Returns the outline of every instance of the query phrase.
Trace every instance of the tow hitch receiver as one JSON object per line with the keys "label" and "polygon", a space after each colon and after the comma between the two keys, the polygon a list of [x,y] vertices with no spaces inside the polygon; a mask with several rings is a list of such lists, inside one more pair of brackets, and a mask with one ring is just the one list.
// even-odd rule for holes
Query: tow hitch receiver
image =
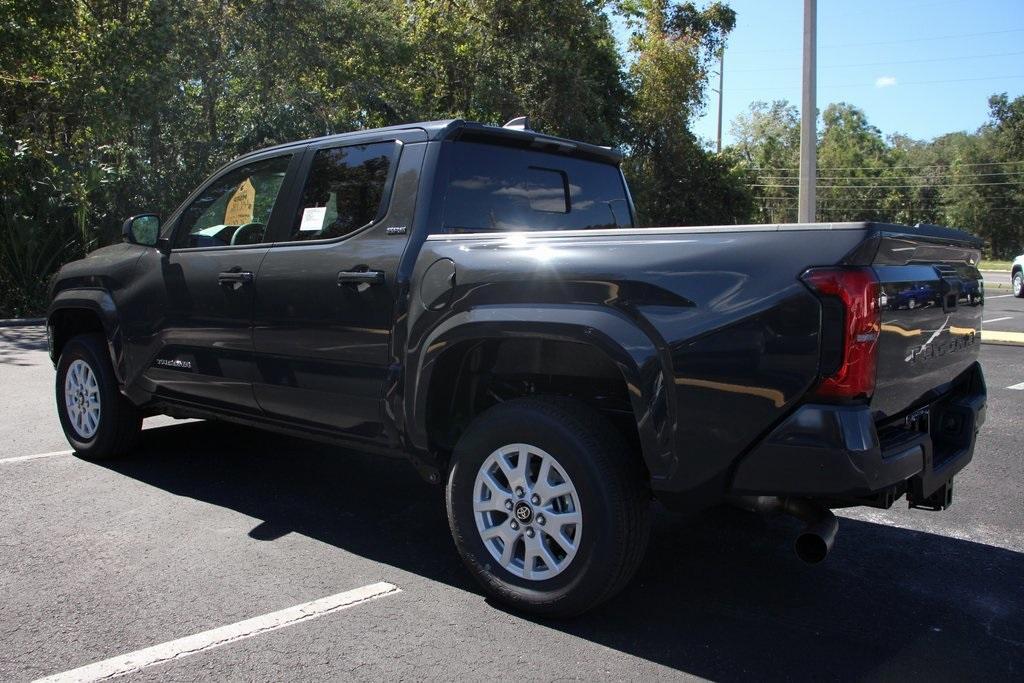
{"label": "tow hitch receiver", "polygon": [[914,489],[919,487],[912,487],[908,494],[909,507],[919,509],[934,511],[941,511],[947,509],[952,505],[953,486],[953,479],[951,478],[940,486],[928,496],[921,496],[919,491],[915,493]]}

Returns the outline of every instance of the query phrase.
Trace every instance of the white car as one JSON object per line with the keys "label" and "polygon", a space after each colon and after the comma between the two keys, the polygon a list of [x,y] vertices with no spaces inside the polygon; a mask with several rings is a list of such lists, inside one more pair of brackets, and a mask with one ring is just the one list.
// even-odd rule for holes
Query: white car
{"label": "white car", "polygon": [[1011,276],[1013,292],[1016,297],[1024,298],[1024,253],[1014,259],[1011,269]]}

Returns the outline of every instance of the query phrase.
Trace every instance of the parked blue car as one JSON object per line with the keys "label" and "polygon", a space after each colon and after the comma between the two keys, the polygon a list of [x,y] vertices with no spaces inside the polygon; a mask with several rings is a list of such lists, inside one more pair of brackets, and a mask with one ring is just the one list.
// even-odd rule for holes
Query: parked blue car
{"label": "parked blue car", "polygon": [[894,310],[903,309],[913,309],[934,304],[939,295],[936,289],[927,283],[915,283],[909,287],[896,293],[896,295],[890,298],[889,303],[890,308]]}

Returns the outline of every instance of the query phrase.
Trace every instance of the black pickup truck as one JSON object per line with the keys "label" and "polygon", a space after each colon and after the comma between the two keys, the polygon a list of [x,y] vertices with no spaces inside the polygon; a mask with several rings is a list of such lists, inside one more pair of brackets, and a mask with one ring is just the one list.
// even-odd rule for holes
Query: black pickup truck
{"label": "black pickup truck", "polygon": [[830,508],[862,505],[886,508],[905,495],[911,507],[941,510],[951,503],[953,475],[969,462],[985,413],[986,389],[977,358],[983,305],[978,239],[944,227],[855,223],[639,228],[615,150],[539,134],[522,123],[495,127],[454,120],[385,128],[287,144],[243,156],[218,170],[162,222],[150,213],[126,221],[123,241],[65,266],[55,278],[47,322],[59,417],[70,443],[84,459],[129,454],[146,415],[217,419],[409,459],[428,482],[444,484],[451,531],[461,557],[489,594],[520,609],[548,615],[579,614],[626,585],[644,555],[650,500],[687,512],[722,504],[795,515],[808,522],[795,547],[806,561],[824,560],[838,527]]}

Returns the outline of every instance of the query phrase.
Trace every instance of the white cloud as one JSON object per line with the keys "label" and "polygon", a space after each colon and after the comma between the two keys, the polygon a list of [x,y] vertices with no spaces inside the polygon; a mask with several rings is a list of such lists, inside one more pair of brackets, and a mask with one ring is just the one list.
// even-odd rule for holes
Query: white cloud
{"label": "white cloud", "polygon": [[876,79],[875,84],[876,88],[885,88],[895,86],[897,85],[897,80],[895,76],[881,76]]}

